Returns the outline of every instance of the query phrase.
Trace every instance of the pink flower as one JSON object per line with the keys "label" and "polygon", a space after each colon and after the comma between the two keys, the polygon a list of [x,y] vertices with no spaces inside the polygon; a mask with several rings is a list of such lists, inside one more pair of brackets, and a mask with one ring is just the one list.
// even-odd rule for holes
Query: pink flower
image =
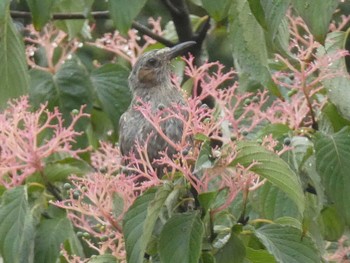
{"label": "pink flower", "polygon": [[[74,130],[74,126],[79,119],[90,115],[83,113],[83,106],[78,113],[72,116],[72,121],[69,126],[65,127],[63,123],[62,115],[56,107],[53,112],[49,112],[46,108],[46,104],[41,105],[37,111],[31,112],[27,96],[22,98],[9,102],[8,108],[0,114],[0,181],[5,187],[10,188],[22,184],[26,178],[36,172],[42,172],[45,165],[45,159],[55,153],[65,153],[78,158],[78,154],[86,150],[76,150],[71,147],[75,142],[75,137],[82,134]],[[43,135],[45,139],[40,139]]]}

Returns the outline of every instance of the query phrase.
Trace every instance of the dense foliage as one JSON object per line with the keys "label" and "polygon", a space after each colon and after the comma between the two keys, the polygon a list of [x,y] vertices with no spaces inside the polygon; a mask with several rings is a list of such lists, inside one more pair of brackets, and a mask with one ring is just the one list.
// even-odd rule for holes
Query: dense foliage
{"label": "dense foliage", "polygon": [[[242,262],[348,262],[350,250],[349,230],[350,220],[350,84],[348,54],[349,45],[350,5],[349,1],[327,0],[127,0],[94,1],[90,0],[2,0],[0,4],[0,109],[0,254],[3,262],[131,262],[235,263]],[[174,61],[173,83],[186,97],[187,104],[174,110],[160,107],[158,114],[152,114],[150,107],[140,98],[136,107],[170,145],[179,151],[171,158],[164,152],[156,162],[170,168],[160,180],[147,156],[147,144],[137,144],[138,155],[121,156],[118,146],[118,120],[131,101],[127,79],[132,66],[143,52],[190,40],[197,43],[188,55]],[[172,142],[162,131],[163,116],[180,119],[185,124],[182,142]],[[191,147],[187,144],[189,136],[194,139]]]}

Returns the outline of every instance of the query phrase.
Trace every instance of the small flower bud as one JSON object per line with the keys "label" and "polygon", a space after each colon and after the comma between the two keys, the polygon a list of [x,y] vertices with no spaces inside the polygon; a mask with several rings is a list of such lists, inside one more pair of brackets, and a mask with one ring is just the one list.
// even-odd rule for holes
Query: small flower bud
{"label": "small flower bud", "polygon": [[76,200],[78,200],[80,195],[80,192],[77,190],[73,192],[73,198]]}
{"label": "small flower bud", "polygon": [[90,238],[91,237],[89,233],[88,232],[84,232],[83,235],[84,238]]}
{"label": "small flower bud", "polygon": [[74,115],[78,115],[79,114],[79,110],[78,109],[74,109],[70,112]]}
{"label": "small flower bud", "polygon": [[182,151],[182,155],[187,156],[189,152],[189,150],[188,149],[185,149]]}
{"label": "small flower bud", "polygon": [[158,110],[164,110],[165,109],[165,105],[161,103],[158,105]]}
{"label": "small flower bud", "polygon": [[63,186],[64,189],[67,190],[71,189],[71,187],[72,187],[70,183],[65,183]]}
{"label": "small flower bud", "polygon": [[258,96],[254,96],[252,99],[252,102],[257,103],[259,102],[259,97]]}
{"label": "small flower bud", "polygon": [[100,238],[102,242],[104,242],[108,240],[108,236],[103,236]]}
{"label": "small flower bud", "polygon": [[205,118],[203,122],[206,123],[210,123],[210,118]]}
{"label": "small flower bud", "polygon": [[206,109],[205,110],[209,109],[208,105],[207,104],[203,104],[199,107],[202,109]]}
{"label": "small flower bud", "polygon": [[288,90],[287,96],[290,97],[291,97],[297,93],[299,91],[297,89],[293,89],[289,91]]}
{"label": "small flower bud", "polygon": [[289,146],[291,143],[291,139],[287,137],[288,138],[285,138],[283,143],[285,144],[283,145]]}
{"label": "small flower bud", "polygon": [[242,134],[243,136],[247,136],[248,135],[248,131],[244,130],[243,129]]}
{"label": "small flower bud", "polygon": [[249,106],[251,103],[251,101],[248,97],[246,100],[245,98],[244,104],[245,106]]}

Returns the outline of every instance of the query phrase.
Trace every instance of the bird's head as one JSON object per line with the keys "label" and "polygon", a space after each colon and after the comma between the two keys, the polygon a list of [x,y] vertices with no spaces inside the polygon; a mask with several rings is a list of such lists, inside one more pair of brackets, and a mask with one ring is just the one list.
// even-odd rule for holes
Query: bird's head
{"label": "bird's head", "polygon": [[157,50],[153,50],[145,53],[138,59],[133,68],[129,77],[129,84],[132,91],[136,91],[138,89],[145,89],[165,85],[170,83],[170,73],[169,66],[172,59],[184,53],[189,47],[193,46],[197,42],[191,41],[181,43],[170,48],[165,48]]}

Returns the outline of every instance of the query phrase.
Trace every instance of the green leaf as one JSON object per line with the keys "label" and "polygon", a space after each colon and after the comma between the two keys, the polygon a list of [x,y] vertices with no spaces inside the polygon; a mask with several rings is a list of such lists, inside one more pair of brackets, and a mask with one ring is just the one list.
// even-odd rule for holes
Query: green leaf
{"label": "green leaf", "polygon": [[55,75],[50,74],[50,73],[38,70],[31,70],[31,87],[30,94],[32,103],[36,106],[48,100],[50,108],[57,106],[59,107],[61,112],[64,113],[65,117],[69,119],[71,111],[75,109],[80,109],[81,105],[87,105],[85,112],[91,112],[92,106],[92,85],[86,70],[81,64],[74,60],[68,60],[61,66]]}
{"label": "green leaf", "polygon": [[211,148],[210,143],[209,141],[205,141],[202,145],[198,158],[196,161],[194,171],[194,173],[196,173],[204,169],[210,168],[213,167],[213,163],[214,163],[211,156]]}
{"label": "green leaf", "polygon": [[[350,120],[350,109],[349,105],[350,97],[350,79],[348,75],[346,66],[345,57],[332,62],[329,68],[334,70],[334,73],[341,73],[343,74],[324,80],[323,82],[328,92],[329,98],[332,102],[338,109],[341,114],[348,120]],[[320,56],[324,55],[326,53],[330,56],[334,55],[341,50],[346,49],[346,42],[350,33],[350,28],[345,32],[342,31],[338,32],[333,32],[327,35],[325,49],[320,48],[318,52]]]}
{"label": "green leaf", "polygon": [[216,191],[211,191],[213,192],[208,192],[200,193],[198,196],[198,200],[200,204],[204,211],[205,211],[209,210],[211,206],[215,200],[218,194],[218,192]]}
{"label": "green leaf", "polygon": [[238,238],[237,235],[232,232],[230,238],[223,248],[220,249],[215,256],[217,262],[220,263],[239,263],[243,262],[244,259],[246,254],[245,247],[241,239]]}
{"label": "green leaf", "polygon": [[260,0],[265,16],[265,21],[269,35],[273,38],[275,38],[282,21],[286,14],[286,12],[289,6],[290,0],[286,0],[282,1],[278,0],[264,0],[262,1]]}
{"label": "green leaf", "polygon": [[240,164],[246,167],[253,163],[255,161],[258,163],[249,170],[265,178],[270,182],[277,187],[287,195],[290,199],[294,201],[300,213],[303,213],[305,204],[303,191],[299,179],[296,175],[284,161],[278,156],[274,153],[267,150],[263,147],[252,142],[242,141],[237,144],[238,154],[232,165]]}
{"label": "green leaf", "polygon": [[199,263],[216,263],[216,261],[213,255],[212,254],[212,253],[205,251],[204,251],[201,256]]}
{"label": "green leaf", "polygon": [[284,217],[280,217],[274,220],[275,223],[282,225],[286,225],[297,228],[298,229],[303,229],[302,222],[301,222],[295,218],[287,216],[282,216]]}
{"label": "green leaf", "polygon": [[56,88],[58,93],[59,105],[60,110],[64,113],[70,113],[74,109],[79,109],[81,105],[87,105],[85,112],[90,112],[92,108],[92,85],[89,79],[89,77],[85,68],[75,60],[68,60],[62,65],[56,74],[54,78],[56,84]]}
{"label": "green leaf", "polygon": [[291,158],[290,162],[296,171],[299,171],[304,164],[307,159],[312,155],[313,155],[313,144],[308,138],[300,136],[294,136],[291,140],[291,144],[292,150],[287,154],[292,157]]}
{"label": "green leaf", "polygon": [[131,101],[131,93],[128,87],[128,80],[129,70],[119,65],[115,64],[105,64],[91,73],[91,78],[94,88],[96,94],[100,102],[100,104],[104,112],[106,112],[111,120],[116,131],[118,130],[119,119],[123,112],[125,112],[129,105]]}
{"label": "green leaf", "polygon": [[254,199],[255,200],[253,205],[257,207],[255,208],[259,211],[263,218],[274,220],[281,217],[285,216],[289,216],[295,218],[301,219],[301,214],[298,209],[295,203],[281,190],[269,182],[267,182],[258,190]]}
{"label": "green leaf", "polygon": [[104,255],[99,255],[92,258],[87,262],[92,263],[114,263],[118,262],[116,258],[112,255],[108,254],[102,254]]}
{"label": "green leaf", "polygon": [[267,27],[265,34],[266,43],[268,50],[270,54],[278,53],[292,61],[294,58],[292,54],[290,53],[289,48],[290,37],[288,21],[286,17],[286,12],[289,6],[290,0],[286,0],[282,1],[278,0],[266,0],[260,1],[264,10]]}
{"label": "green leaf", "polygon": [[337,132],[343,128],[345,126],[350,126],[350,121],[343,118],[338,111],[335,105],[331,103],[327,103],[322,109],[322,112],[321,119],[319,127],[321,131],[326,132]]}
{"label": "green leaf", "polygon": [[330,206],[328,206],[324,208],[321,212],[320,218],[319,219],[321,227],[321,231],[325,240],[329,241],[333,241],[335,242],[344,234],[345,226],[344,218],[343,218],[334,205]]}
{"label": "green leaf", "polygon": [[257,263],[274,263],[276,262],[273,256],[270,254],[265,250],[256,250],[249,247],[247,247],[246,250],[246,258],[250,261],[248,262]]}
{"label": "green leaf", "polygon": [[[73,0],[75,1],[67,0],[55,0],[53,10],[58,13],[83,13],[87,19],[90,12],[91,8],[94,1],[92,0]],[[57,26],[69,34],[69,38],[72,39],[78,34],[83,32],[84,27],[87,27],[87,20],[81,20],[69,20],[55,21],[55,25]]]}
{"label": "green leaf", "polygon": [[92,171],[92,169],[88,164],[81,160],[72,158],[66,158],[66,159],[47,164],[45,167],[44,172],[47,178],[50,182],[61,181],[66,179],[71,175],[75,174],[73,175],[81,176],[87,173]]}
{"label": "green leaf", "polygon": [[325,37],[329,29],[329,24],[333,14],[338,5],[339,1],[337,0],[326,0],[328,1],[320,0],[292,0],[291,2],[293,6],[297,11],[298,13],[303,19],[307,25],[310,31],[313,35],[317,41],[318,41],[322,44],[324,43]]}
{"label": "green leaf", "polygon": [[228,11],[232,2],[231,0],[218,0],[214,1],[210,0],[202,0],[202,4],[203,6],[210,15],[215,21],[220,21],[226,17],[228,13]]}
{"label": "green leaf", "polygon": [[265,41],[264,31],[254,17],[250,9],[248,1],[242,0],[238,0],[233,3],[230,14],[231,16],[231,20],[229,26],[229,38],[231,39],[233,55],[236,61],[240,73],[248,74],[251,79],[260,83],[268,88],[274,95],[281,96],[277,86],[273,82],[269,71],[267,49]]}
{"label": "green leaf", "polygon": [[51,16],[51,9],[53,5],[54,1],[55,0],[27,0],[31,12],[33,23],[34,26],[37,31],[40,31],[46,23],[50,20]]}
{"label": "green leaf", "polygon": [[1,198],[0,213],[0,253],[4,260],[4,262],[33,262],[34,240],[35,231],[34,226],[33,217],[30,210],[28,202],[27,190],[25,186],[21,186],[7,190]]}
{"label": "green leaf", "polygon": [[349,175],[350,167],[350,127],[346,127],[334,134],[329,135],[318,132],[315,138],[316,162],[316,166],[317,170],[320,175],[327,194],[334,202],[339,211],[343,216],[347,224],[350,225],[350,208],[349,204],[350,196],[350,179]]}
{"label": "green leaf", "polygon": [[127,254],[127,258],[128,262],[143,263],[144,254],[149,241],[150,241],[152,233],[160,212],[168,196],[171,192],[171,188],[166,183],[163,186],[157,190],[152,188],[139,197],[129,209],[124,218],[123,225],[123,230],[125,238],[125,243]]}
{"label": "green leaf", "polygon": [[266,136],[271,134],[275,139],[279,140],[285,138],[291,130],[287,125],[280,123],[273,123],[275,124],[270,124],[266,125],[259,130],[258,135],[259,138],[263,138]]}
{"label": "green leaf", "polygon": [[264,245],[269,252],[274,256],[277,262],[300,263],[300,262],[307,263],[317,263],[321,262],[321,258],[311,238],[307,236],[303,236],[302,231],[296,228],[289,226],[284,226],[276,224],[270,224],[255,230],[255,234],[258,238]]}
{"label": "green leaf", "polygon": [[146,4],[147,0],[112,0],[114,1],[109,1],[109,9],[111,17],[114,22],[114,23],[117,28],[122,34],[126,34],[130,27],[131,27],[132,23],[135,18],[140,12],[144,6]]}
{"label": "green leaf", "polygon": [[162,230],[160,234],[159,246],[159,250],[161,262],[174,263],[196,263],[199,261],[204,230],[200,217],[198,212],[190,212],[192,213],[177,214],[173,216],[167,221]]}
{"label": "green leaf", "polygon": [[1,74],[0,91],[1,94],[0,99],[0,109],[5,107],[8,99],[18,97],[28,92],[29,82],[26,60],[23,42],[22,42],[11,18],[9,12],[9,5],[10,1],[5,0],[0,3],[0,51],[0,70]]}
{"label": "green leaf", "polygon": [[267,22],[265,18],[265,13],[262,5],[260,0],[248,0],[249,6],[251,10],[253,15],[254,15],[256,20],[259,22],[260,26],[266,30],[267,30]]}
{"label": "green leaf", "polygon": [[71,223],[68,219],[64,210],[60,209],[60,213],[56,213],[54,217],[49,219],[43,218],[40,223],[37,229],[37,234],[35,240],[35,262],[55,263],[60,255],[60,247],[62,243],[66,240],[68,240],[70,236],[75,235]]}

